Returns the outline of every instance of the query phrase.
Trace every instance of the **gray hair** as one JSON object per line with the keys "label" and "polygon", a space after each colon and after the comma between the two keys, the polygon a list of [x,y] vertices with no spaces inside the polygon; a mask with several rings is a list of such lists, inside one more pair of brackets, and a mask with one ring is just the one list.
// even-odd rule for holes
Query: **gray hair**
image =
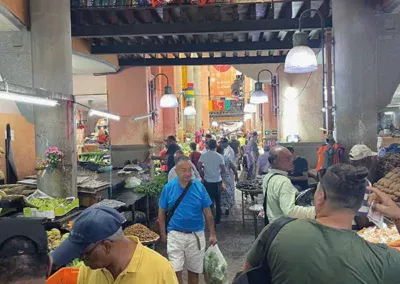
{"label": "gray hair", "polygon": [[178,163],[183,161],[184,162],[190,161],[190,159],[186,156],[178,156],[180,157],[176,157],[175,160],[175,165],[179,164]]}
{"label": "gray hair", "polygon": [[109,237],[108,236],[107,240],[114,241],[123,239],[125,236],[121,227],[118,231]]}

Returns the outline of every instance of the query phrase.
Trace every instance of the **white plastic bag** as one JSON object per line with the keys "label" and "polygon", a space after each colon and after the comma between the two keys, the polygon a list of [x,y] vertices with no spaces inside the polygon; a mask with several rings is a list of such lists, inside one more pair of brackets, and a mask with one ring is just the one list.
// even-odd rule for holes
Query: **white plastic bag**
{"label": "white plastic bag", "polygon": [[134,188],[138,187],[141,183],[142,182],[141,179],[140,179],[136,177],[130,177],[125,180],[125,188]]}
{"label": "white plastic bag", "polygon": [[228,284],[228,275],[227,277],[228,269],[228,265],[219,248],[217,244],[209,247],[205,253],[204,264],[204,272],[205,282],[208,284]]}

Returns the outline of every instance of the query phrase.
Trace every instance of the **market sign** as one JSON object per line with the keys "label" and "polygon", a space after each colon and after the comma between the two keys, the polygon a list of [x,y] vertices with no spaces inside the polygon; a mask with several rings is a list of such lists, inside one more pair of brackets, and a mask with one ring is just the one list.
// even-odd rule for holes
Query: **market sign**
{"label": "market sign", "polygon": [[228,71],[231,67],[231,65],[213,65],[214,68],[220,72],[224,72]]}
{"label": "market sign", "polygon": [[[232,93],[231,87],[234,82],[236,78],[236,70],[230,67],[230,65],[228,69],[220,67],[222,68],[217,69],[215,65],[214,68],[210,68],[210,96],[213,98],[236,98]],[[220,66],[222,65],[217,65]]]}

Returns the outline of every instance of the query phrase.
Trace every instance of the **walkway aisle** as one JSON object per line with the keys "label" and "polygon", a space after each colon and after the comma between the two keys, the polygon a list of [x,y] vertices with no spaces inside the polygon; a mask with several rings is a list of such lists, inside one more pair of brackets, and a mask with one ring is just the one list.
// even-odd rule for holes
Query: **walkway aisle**
{"label": "walkway aisle", "polygon": [[[254,241],[254,231],[252,222],[247,222],[245,228],[242,227],[241,214],[241,195],[238,190],[236,193],[236,204],[231,211],[229,216],[223,216],[222,219],[221,224],[217,225],[217,232],[218,244],[222,252],[228,263],[229,283],[232,283],[232,281],[237,272],[241,270],[246,255]],[[166,256],[166,249],[164,245],[158,244],[157,250],[165,256]],[[201,276],[200,284],[205,284],[203,277]],[[187,283],[186,278],[184,283]]]}

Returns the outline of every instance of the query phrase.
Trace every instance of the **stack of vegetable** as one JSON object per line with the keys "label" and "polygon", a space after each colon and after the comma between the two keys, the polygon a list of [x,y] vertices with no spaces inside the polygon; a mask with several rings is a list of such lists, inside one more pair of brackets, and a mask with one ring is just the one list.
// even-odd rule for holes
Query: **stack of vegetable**
{"label": "stack of vegetable", "polygon": [[66,199],[62,198],[53,199],[47,198],[30,198],[29,201],[30,204],[36,207],[40,208],[44,207],[50,210],[53,209],[53,210],[59,207],[66,206],[70,205],[69,204],[69,203]]}
{"label": "stack of vegetable", "polygon": [[104,156],[107,155],[106,153],[102,151],[97,151],[99,152],[93,152],[83,153],[79,155],[79,162],[90,162],[101,165],[106,166],[110,165],[110,163],[109,162],[104,160]]}
{"label": "stack of vegetable", "polygon": [[179,145],[186,156],[190,156],[189,155],[191,152],[190,143],[180,143],[177,145]]}
{"label": "stack of vegetable", "polygon": [[159,197],[161,194],[163,188],[168,181],[168,176],[165,172],[156,176],[155,177],[152,181],[145,183],[143,183],[134,189],[135,194],[136,193],[143,193],[149,196],[155,197]]}

